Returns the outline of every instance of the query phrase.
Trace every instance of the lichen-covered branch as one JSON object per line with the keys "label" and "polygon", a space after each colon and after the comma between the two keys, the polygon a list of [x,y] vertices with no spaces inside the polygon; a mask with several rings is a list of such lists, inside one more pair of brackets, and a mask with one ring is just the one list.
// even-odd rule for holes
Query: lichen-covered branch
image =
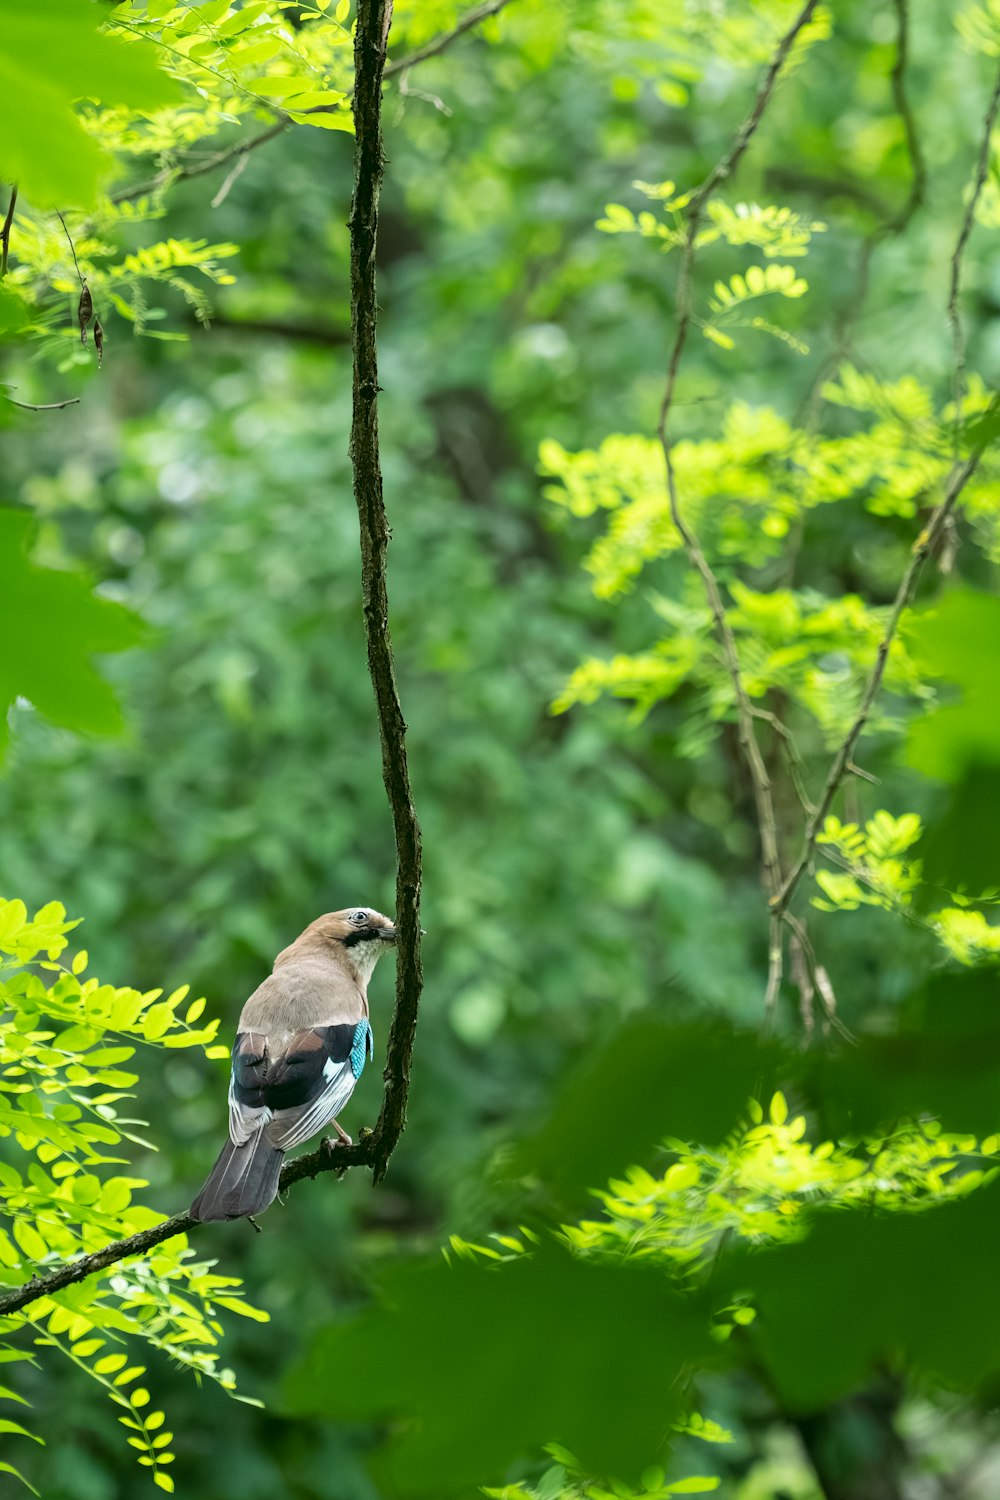
{"label": "lichen-covered branch", "polygon": [[[379,193],[382,175],[381,88],[393,0],[360,0],[355,43],[355,184],[350,221],[354,399],[350,449],[361,534],[362,589],[369,667],[377,707],[385,784],[393,818],[397,852],[396,928],[398,932],[396,1002],[388,1037],[383,1100],[377,1124],[352,1145],[325,1146],[285,1164],[280,1179],[281,1192],[307,1177],[357,1166],[371,1167],[376,1182],[381,1178],[405,1124],[410,1065],[422,979],[420,949],[421,838],[411,793],[405,745],[405,727],[395,682],[386,585],[386,555],[390,534],[383,501],[378,438],[375,255]],[[58,1267],[0,1295],[1,1317],[196,1227],[189,1214],[183,1213]]]}
{"label": "lichen-covered branch", "polygon": [[[818,0],[808,0],[779,43],[759,87],[752,107],[729,147],[691,198],[679,275],[676,304],[677,324],[659,416],[657,434],[663,450],[671,518],[683,541],[691,564],[701,577],[734,691],[740,748],[750,776],[761,845],[763,885],[772,903],[781,886],[777,828],[771,786],[754,727],[754,712],[744,684],[734,635],[728,621],[718,581],[682,508],[675,475],[669,424],[681,361],[692,318],[692,283],[696,241],[707,203],[719,184],[735,170],[760,124],[791,49],[817,8]],[[769,956],[765,1011],[773,1010],[781,977],[782,959],[781,922],[772,919],[769,930]]]}
{"label": "lichen-covered branch", "polygon": [[350,448],[361,538],[363,604],[369,668],[377,706],[385,786],[392,811],[397,853],[396,927],[397,931],[396,1003],[388,1037],[384,1100],[372,1142],[374,1180],[379,1181],[404,1125],[412,1047],[422,982],[419,915],[421,876],[421,840],[411,792],[405,744],[405,726],[395,680],[386,585],[386,556],[390,535],[383,499],[378,427],[377,302],[375,260],[379,198],[383,167],[380,95],[393,0],[360,0],[355,37],[355,183],[350,219],[353,352],[353,413]]}

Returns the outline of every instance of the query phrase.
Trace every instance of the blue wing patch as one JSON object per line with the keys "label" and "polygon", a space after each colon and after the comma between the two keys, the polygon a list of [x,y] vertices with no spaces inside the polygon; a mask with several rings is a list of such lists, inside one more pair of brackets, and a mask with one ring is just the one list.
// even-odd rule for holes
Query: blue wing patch
{"label": "blue wing patch", "polygon": [[351,1069],[355,1079],[360,1078],[367,1056],[373,1056],[373,1036],[370,1024],[367,1020],[362,1020],[357,1024],[351,1049],[350,1060]]}

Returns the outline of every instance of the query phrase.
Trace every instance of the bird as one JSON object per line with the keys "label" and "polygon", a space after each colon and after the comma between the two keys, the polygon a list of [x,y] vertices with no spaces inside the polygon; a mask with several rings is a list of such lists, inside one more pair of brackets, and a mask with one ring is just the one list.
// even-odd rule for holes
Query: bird
{"label": "bird", "polygon": [[369,907],[353,907],[320,916],[274,959],[273,970],[244,1004],[233,1049],[229,1098],[229,1137],[188,1213],[199,1222],[257,1216],[277,1197],[283,1155],[332,1123],[342,1143],[352,1142],[335,1118],[350,1096],[374,1047],[366,987],[380,955],[396,942],[396,928],[391,918]]}

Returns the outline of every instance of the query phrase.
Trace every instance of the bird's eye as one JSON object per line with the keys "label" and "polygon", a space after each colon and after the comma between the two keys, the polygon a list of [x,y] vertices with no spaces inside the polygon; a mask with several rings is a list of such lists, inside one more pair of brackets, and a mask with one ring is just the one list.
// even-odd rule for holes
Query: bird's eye
{"label": "bird's eye", "polygon": [[354,923],[359,925],[364,923],[367,921],[368,915],[366,911],[360,910],[353,912],[350,920]]}

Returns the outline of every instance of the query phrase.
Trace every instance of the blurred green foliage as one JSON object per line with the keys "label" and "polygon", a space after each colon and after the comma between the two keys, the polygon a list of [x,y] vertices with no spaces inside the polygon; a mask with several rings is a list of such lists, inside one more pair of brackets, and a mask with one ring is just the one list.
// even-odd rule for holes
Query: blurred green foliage
{"label": "blurred green foliage", "polygon": [[[927,610],[892,642],[885,686],[797,903],[809,947],[792,945],[770,1044],[756,1041],[768,947],[754,819],[727,677],[705,603],[671,524],[656,431],[688,196],[728,146],[795,6],[785,0],[512,4],[386,87],[387,172],[379,252],[382,419],[393,631],[426,858],[427,992],[418,1035],[410,1124],[383,1188],[319,1182],[267,1216],[260,1238],[229,1225],[199,1236],[272,1319],[227,1330],[226,1359],[265,1412],[232,1405],[153,1349],[147,1380],[173,1425],[176,1487],[189,1495],[370,1497],[479,1481],[516,1500],[708,1492],[752,1500],[831,1493],[825,1443],[860,1495],[881,1442],[894,1454],[876,1494],[940,1472],[985,1498],[996,1447],[990,1270],[996,1118],[995,729],[988,658],[995,627],[997,467],[989,451],[920,587]],[[4,386],[29,404],[81,397],[62,412],[5,411],[5,504],[36,517],[30,564],[11,546],[0,567],[50,598],[17,610],[0,589],[11,738],[0,788],[2,892],[85,914],[87,945],[118,984],[204,989],[229,1026],[276,952],[315,912],[352,901],[391,902],[392,849],[359,616],[357,537],[347,458],[350,14],[344,6],[120,4],[107,17],[66,0],[47,22],[80,64],[38,125],[39,44],[22,47],[18,144],[0,144],[0,174],[21,178],[0,308]],[[695,318],[673,412],[681,499],[721,583],[775,794],[778,846],[787,863],[876,656],[896,588],[958,448],[977,442],[1000,360],[994,162],[963,261],[964,392],[945,313],[955,245],[1000,46],[995,6],[846,5],[816,12],[739,173],[709,203],[696,250]],[[18,1440],[17,1467],[50,1500],[116,1500],[137,1491],[99,1390],[49,1359],[17,1370],[46,1449]],[[135,1087],[157,1156],[136,1140],[130,1168],[165,1213],[187,1201],[224,1119],[225,1071],[156,1050]],[[456,4],[406,0],[393,21],[392,63],[456,25]],[[106,331],[102,369],[76,321],[82,276]],[[395,1446],[418,1456],[401,1477],[382,1423],[419,1415]],[[29,1142],[3,1138],[0,1173],[20,1172]],[[394,1264],[452,1242],[452,1267]],[[143,98],[117,90],[110,58],[124,56]],[[355,1121],[374,1118],[377,1084],[359,1089]],[[377,1036],[388,1024],[385,980],[373,993]],[[650,1335],[665,1306],[684,1336]]]}

